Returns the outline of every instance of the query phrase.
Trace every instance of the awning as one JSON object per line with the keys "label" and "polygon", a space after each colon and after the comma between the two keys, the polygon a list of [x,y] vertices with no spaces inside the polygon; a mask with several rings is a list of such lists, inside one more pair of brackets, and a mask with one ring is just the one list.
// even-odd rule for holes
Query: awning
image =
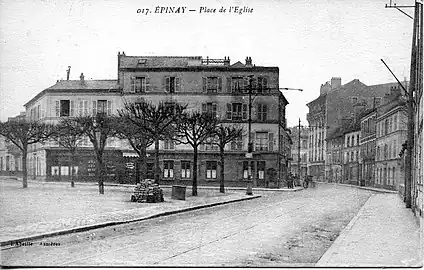
{"label": "awning", "polygon": [[123,157],[137,157],[139,156],[135,153],[131,152],[123,152]]}

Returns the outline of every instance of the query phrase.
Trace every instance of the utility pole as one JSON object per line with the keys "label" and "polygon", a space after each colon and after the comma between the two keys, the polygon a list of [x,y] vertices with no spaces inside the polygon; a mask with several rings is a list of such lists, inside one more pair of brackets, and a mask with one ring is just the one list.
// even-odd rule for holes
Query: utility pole
{"label": "utility pole", "polygon": [[70,76],[70,72],[71,66],[68,66],[67,73],[67,80],[69,80]]}
{"label": "utility pole", "polygon": [[252,188],[252,168],[253,148],[252,140],[251,135],[251,129],[252,119],[251,115],[252,107],[252,85],[253,75],[252,75],[250,76],[249,77],[249,89],[248,93],[249,95],[248,100],[249,98],[248,111],[248,154],[247,152],[246,157],[248,160],[248,180],[246,194],[249,195],[253,195]]}
{"label": "utility pole", "polygon": [[298,128],[298,163],[297,161],[298,165],[298,173],[299,181],[301,176],[300,160],[301,156],[300,157],[300,152],[301,146],[300,148],[301,138],[301,121],[299,117]]}

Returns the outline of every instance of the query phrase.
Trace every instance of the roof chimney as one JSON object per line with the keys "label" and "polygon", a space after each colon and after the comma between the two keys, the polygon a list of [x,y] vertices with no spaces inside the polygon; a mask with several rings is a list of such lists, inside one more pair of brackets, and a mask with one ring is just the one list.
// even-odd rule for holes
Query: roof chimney
{"label": "roof chimney", "polygon": [[251,57],[246,57],[245,64],[247,67],[252,67],[252,61]]}
{"label": "roof chimney", "polygon": [[69,80],[70,74],[70,72],[71,66],[68,66],[67,73],[67,80]]}
{"label": "roof chimney", "polygon": [[80,76],[80,81],[83,82],[84,82],[84,76],[82,72]]}

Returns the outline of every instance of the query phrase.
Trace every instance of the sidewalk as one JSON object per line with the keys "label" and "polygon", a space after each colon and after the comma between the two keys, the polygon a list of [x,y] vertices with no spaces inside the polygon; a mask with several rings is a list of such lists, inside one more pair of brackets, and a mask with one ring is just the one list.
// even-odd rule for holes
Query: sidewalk
{"label": "sidewalk", "polygon": [[170,192],[165,191],[165,203],[133,203],[128,201],[132,192],[132,188],[110,190],[104,195],[98,195],[95,187],[77,188],[64,187],[59,185],[51,185],[46,189],[47,185],[33,182],[34,188],[24,189],[17,188],[18,182],[14,184],[9,181],[1,181],[2,195],[0,209],[1,214],[0,231],[0,245],[5,246],[17,241],[28,241],[45,237],[71,233],[109,226],[144,220],[167,215],[230,203],[258,198],[262,196],[248,196],[241,192],[228,192],[224,194],[215,192],[199,191],[199,197],[190,196],[187,191],[186,201],[170,199]]}
{"label": "sidewalk", "polygon": [[350,187],[367,190],[377,192],[383,193],[387,193],[398,194],[398,191],[384,189],[371,187],[354,185],[350,184],[337,183],[331,182],[330,183],[326,182],[313,181],[312,183],[315,184],[321,184],[334,185]]}
{"label": "sidewalk", "polygon": [[420,229],[410,210],[406,208],[397,194],[383,194],[379,193],[371,196],[358,213],[341,233],[332,245],[321,258],[315,266],[320,267],[413,267],[422,266],[422,245]]}

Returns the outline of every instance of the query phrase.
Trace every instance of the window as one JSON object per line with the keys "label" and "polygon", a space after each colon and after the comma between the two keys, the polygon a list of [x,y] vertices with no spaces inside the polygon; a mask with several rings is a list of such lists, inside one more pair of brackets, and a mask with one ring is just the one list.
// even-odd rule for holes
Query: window
{"label": "window", "polygon": [[265,161],[257,161],[257,178],[260,179],[264,179],[265,173]]}
{"label": "window", "polygon": [[180,91],[180,78],[176,77],[166,77],[165,80],[165,84],[166,92],[171,93],[175,93],[176,91]]}
{"label": "window", "polygon": [[203,91],[205,92],[212,93],[221,92],[222,90],[222,78],[220,77],[206,77],[208,78],[203,78]]}
{"label": "window", "polygon": [[347,137],[347,147],[350,147],[350,137],[351,136]]}
{"label": "window", "polygon": [[163,176],[165,178],[173,178],[174,176],[174,161],[170,160],[166,161],[167,160],[163,161],[164,165]]}
{"label": "window", "polygon": [[147,91],[146,90],[146,78],[144,77],[134,77],[132,83],[132,92],[138,93]]}
{"label": "window", "polygon": [[164,149],[167,150],[174,150],[175,148],[174,141],[169,139],[168,140],[164,140]]}
{"label": "window", "polygon": [[396,171],[394,166],[392,169],[392,185],[395,185],[395,181],[396,177],[395,178]]}
{"label": "window", "polygon": [[357,134],[357,140],[356,144],[359,145],[360,139],[359,134]]}
{"label": "window", "polygon": [[268,88],[267,82],[267,78],[265,77],[258,77],[257,80],[257,91],[258,93],[262,93],[266,91]]}
{"label": "window", "polygon": [[94,100],[92,103],[93,115],[100,114],[107,115],[111,115],[112,111],[112,102],[107,100]]}
{"label": "window", "polygon": [[60,115],[58,116],[62,117],[66,117],[70,116],[70,100],[60,100]]}
{"label": "window", "polygon": [[247,118],[247,104],[237,103],[228,103],[227,106],[226,116],[227,120],[246,120]]}
{"label": "window", "polygon": [[256,145],[256,151],[268,151],[268,132],[257,132],[256,135],[256,141],[255,139]]}
{"label": "window", "polygon": [[388,131],[389,126],[389,122],[388,119],[385,119],[384,123],[383,121],[384,125],[384,134],[382,135],[384,135],[388,134],[389,130]]}
{"label": "window", "polygon": [[211,116],[216,116],[217,114],[217,104],[215,103],[203,103],[202,106],[202,113],[207,113],[213,115]]}
{"label": "window", "polygon": [[243,149],[243,140],[242,136],[241,136],[237,138],[232,141],[230,145],[230,149],[233,150],[237,150],[239,151]]}
{"label": "window", "polygon": [[191,173],[190,162],[188,161],[181,161],[181,178],[191,178]]}
{"label": "window", "polygon": [[398,141],[394,140],[393,145],[393,158],[396,158],[397,154],[397,142]]}
{"label": "window", "polygon": [[219,149],[218,145],[214,143],[213,142],[213,141],[209,139],[210,140],[207,140],[204,144],[205,150],[208,151],[218,151]]}
{"label": "window", "polygon": [[392,130],[392,118],[387,119],[390,121],[388,121],[389,125],[388,131],[391,132]]}
{"label": "window", "polygon": [[244,79],[241,77],[233,77],[231,80],[231,91],[234,93],[241,93],[244,89]]}
{"label": "window", "polygon": [[216,179],[217,175],[217,162],[215,161],[206,161],[206,179]]}
{"label": "window", "polygon": [[80,100],[79,103],[79,116],[88,116],[88,101],[86,100]]}
{"label": "window", "polygon": [[354,152],[352,150],[351,155],[351,161],[354,161]]}
{"label": "window", "polygon": [[393,121],[394,126],[393,124],[394,128],[394,131],[398,130],[397,129],[397,116],[395,113]]}
{"label": "window", "polygon": [[349,152],[347,152],[346,155],[346,161],[348,164],[349,160]]}
{"label": "window", "polygon": [[258,104],[258,120],[261,121],[266,121],[267,119],[267,115],[268,109],[266,104]]}
{"label": "window", "polygon": [[[242,170],[243,168],[243,179],[248,179],[249,174],[252,175],[253,164],[251,163],[250,162],[251,167],[249,169],[249,161],[243,161],[242,166],[243,166]],[[250,169],[250,174],[249,172]]]}
{"label": "window", "polygon": [[386,143],[384,146],[384,159],[387,159],[388,155],[388,147]]}

